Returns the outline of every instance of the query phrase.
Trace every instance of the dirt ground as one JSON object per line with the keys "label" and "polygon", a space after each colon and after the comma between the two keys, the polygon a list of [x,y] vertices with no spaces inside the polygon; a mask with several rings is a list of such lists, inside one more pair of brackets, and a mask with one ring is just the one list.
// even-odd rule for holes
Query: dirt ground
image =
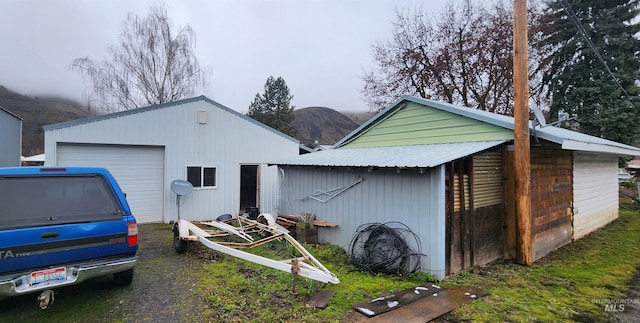
{"label": "dirt ground", "polygon": [[[82,322],[91,321],[114,322],[203,322],[202,311],[206,304],[196,296],[196,283],[203,264],[202,255],[191,251],[180,255],[173,250],[171,226],[167,224],[140,224],[139,229],[139,260],[136,266],[132,285],[124,287],[114,287],[110,277],[92,279],[81,284],[55,290],[55,301],[51,309],[43,311],[36,306],[36,294],[0,299],[0,322],[5,322],[21,320],[30,321],[48,312],[53,321],[61,321],[56,317],[65,317],[65,312],[70,310],[66,317],[76,317]],[[101,302],[100,307],[91,304],[97,301]],[[89,318],[83,320],[83,315]]]}
{"label": "dirt ground", "polygon": [[631,284],[630,289],[627,293],[625,300],[619,300],[624,302],[624,308],[622,311],[618,312],[612,314],[612,322],[617,322],[621,323],[626,322],[640,322],[640,267],[634,275]]}
{"label": "dirt ground", "polygon": [[196,284],[200,270],[204,262],[195,253],[176,254],[172,244],[173,237],[170,225],[141,224],[139,228],[140,237],[138,254],[139,260],[133,282],[126,292],[129,300],[125,301],[128,305],[113,311],[113,320],[125,318],[130,322],[139,322],[143,321],[154,322],[202,322],[200,314],[205,305],[203,301],[196,296]]}

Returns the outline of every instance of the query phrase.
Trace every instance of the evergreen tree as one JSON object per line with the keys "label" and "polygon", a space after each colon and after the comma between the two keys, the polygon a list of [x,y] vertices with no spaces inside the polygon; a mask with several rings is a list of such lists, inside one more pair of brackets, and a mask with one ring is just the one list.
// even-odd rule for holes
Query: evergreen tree
{"label": "evergreen tree", "polygon": [[554,0],[549,2],[549,10],[548,15],[552,32],[547,40],[549,45],[555,49],[549,71],[545,77],[551,98],[550,119],[557,118],[558,111],[564,111],[577,115],[580,132],[632,145],[638,132],[638,124],[640,120],[640,93],[637,83],[640,72],[640,41],[635,37],[640,30],[640,25],[634,21],[639,12],[638,7],[640,0]]}
{"label": "evergreen tree", "polygon": [[295,107],[290,105],[291,99],[293,98],[286,83],[282,77],[275,78],[271,75],[266,81],[263,95],[257,94],[249,107],[249,111],[246,115],[251,118],[271,127],[281,132],[291,136],[296,136],[297,130],[289,124],[295,119],[294,111]]}

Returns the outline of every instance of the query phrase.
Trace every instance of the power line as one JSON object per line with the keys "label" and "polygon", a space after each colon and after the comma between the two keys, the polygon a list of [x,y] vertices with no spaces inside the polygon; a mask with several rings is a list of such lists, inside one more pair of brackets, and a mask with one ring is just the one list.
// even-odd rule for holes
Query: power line
{"label": "power line", "polygon": [[558,0],[566,12],[570,19],[576,27],[588,45],[595,54],[597,59],[603,64],[606,70],[631,103],[635,105],[631,99],[630,95],[628,93],[621,84],[619,80],[613,73],[609,67],[606,61],[593,43],[577,17],[577,16],[566,0]]}

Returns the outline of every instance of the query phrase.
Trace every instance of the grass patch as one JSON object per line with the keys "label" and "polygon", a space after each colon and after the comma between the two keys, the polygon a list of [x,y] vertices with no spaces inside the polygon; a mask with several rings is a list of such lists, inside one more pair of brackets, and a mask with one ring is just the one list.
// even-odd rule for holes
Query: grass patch
{"label": "grass patch", "polygon": [[[75,286],[57,289],[56,304],[45,312],[36,307],[34,294],[0,299],[0,322],[118,322],[153,321],[235,322],[351,322],[361,320],[363,316],[351,310],[352,305],[397,291],[429,283],[434,277],[418,272],[408,276],[392,275],[375,275],[357,270],[350,263],[344,250],[340,247],[307,245],[307,249],[341,280],[340,284],[325,284],[299,277],[296,286],[296,294],[291,293],[292,275],[212,251],[198,243],[192,243],[186,254],[176,255],[171,244],[172,234],[168,225],[144,226],[143,238],[156,233],[160,236],[143,244],[133,284],[128,287],[114,287],[110,277],[96,278]],[[640,263],[640,212],[620,210],[620,219],[578,241],[558,249],[529,267],[503,261],[482,268],[479,274],[464,272],[439,283],[442,287],[471,286],[488,290],[488,295],[456,309],[447,317],[447,321],[490,321],[495,322],[558,321],[604,322],[612,319],[605,310],[605,305],[593,301],[604,299],[624,299],[632,279]],[[254,252],[265,256],[282,258],[296,255],[285,243],[258,247]],[[323,290],[336,291],[328,307],[322,310],[305,307],[305,300]]]}
{"label": "grass patch", "polygon": [[489,290],[489,295],[479,300],[456,309],[453,313],[457,319],[475,321],[589,321],[598,322],[611,320],[605,309],[605,304],[599,304],[596,300],[626,298],[626,292],[635,272],[640,264],[640,247],[637,242],[640,238],[640,212],[621,211],[619,219],[606,227],[593,233],[582,239],[555,251],[528,267],[502,262],[484,268],[481,274],[461,274],[451,277],[443,283],[444,286],[463,285],[475,286]]}
{"label": "grass patch", "polygon": [[[640,263],[640,212],[621,211],[619,220],[584,238],[557,250],[528,267],[504,261],[483,268],[479,274],[466,272],[450,277],[439,284],[445,287],[460,286],[472,286],[488,290],[489,294],[481,299],[460,307],[452,312],[451,319],[465,321],[590,321],[597,322],[611,320],[603,305],[595,300],[625,298],[630,282]],[[418,273],[404,277],[395,275],[374,275],[356,270],[349,262],[343,249],[333,246],[314,247],[307,246],[308,250],[339,278],[341,283],[337,285],[320,283],[298,277],[296,295],[291,294],[292,275],[223,255],[216,261],[206,265],[198,292],[204,296],[210,310],[207,319],[235,322],[266,321],[343,322],[363,318],[350,309],[353,304],[401,290],[428,283],[434,279],[429,275]],[[304,301],[321,290],[332,290],[336,292],[325,310],[317,310],[305,307]],[[266,255],[278,250],[259,248],[257,252]]]}
{"label": "grass patch", "polygon": [[[353,304],[399,290],[409,288],[433,279],[430,275],[421,273],[406,276],[374,275],[356,270],[349,262],[344,249],[332,245],[328,246],[305,246],[309,251],[331,271],[339,277],[341,283],[336,285],[320,283],[306,278],[297,278],[295,294],[292,293],[292,274],[279,271],[224,255],[218,258],[220,260],[205,265],[205,272],[198,291],[206,299],[211,315],[207,319],[231,322],[266,321],[342,322],[355,314],[349,310]],[[336,292],[327,308],[322,310],[313,309],[305,306],[305,300],[322,290],[332,290]],[[271,247],[261,246],[251,251],[264,256],[279,253]],[[288,248],[284,245],[280,251],[289,252]]]}

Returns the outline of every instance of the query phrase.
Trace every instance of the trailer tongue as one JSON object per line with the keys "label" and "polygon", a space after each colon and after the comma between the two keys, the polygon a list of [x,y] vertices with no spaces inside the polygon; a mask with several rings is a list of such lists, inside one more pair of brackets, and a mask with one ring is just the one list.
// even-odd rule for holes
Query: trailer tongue
{"label": "trailer tongue", "polygon": [[[187,241],[198,241],[208,248],[245,260],[275,269],[291,273],[295,276],[301,276],[325,283],[340,284],[339,278],[325,267],[298,242],[276,223],[272,215],[268,214],[260,214],[257,222],[243,217],[238,217],[224,221],[199,222],[216,230],[206,230],[186,220],[178,220],[174,226],[174,248],[179,253],[185,252]],[[301,257],[277,260],[259,256],[240,249],[247,249],[278,240],[284,239],[300,253]],[[234,242],[220,241],[214,238],[227,237],[235,236],[240,238],[246,242]],[[251,233],[259,233],[260,239],[254,239]]]}

